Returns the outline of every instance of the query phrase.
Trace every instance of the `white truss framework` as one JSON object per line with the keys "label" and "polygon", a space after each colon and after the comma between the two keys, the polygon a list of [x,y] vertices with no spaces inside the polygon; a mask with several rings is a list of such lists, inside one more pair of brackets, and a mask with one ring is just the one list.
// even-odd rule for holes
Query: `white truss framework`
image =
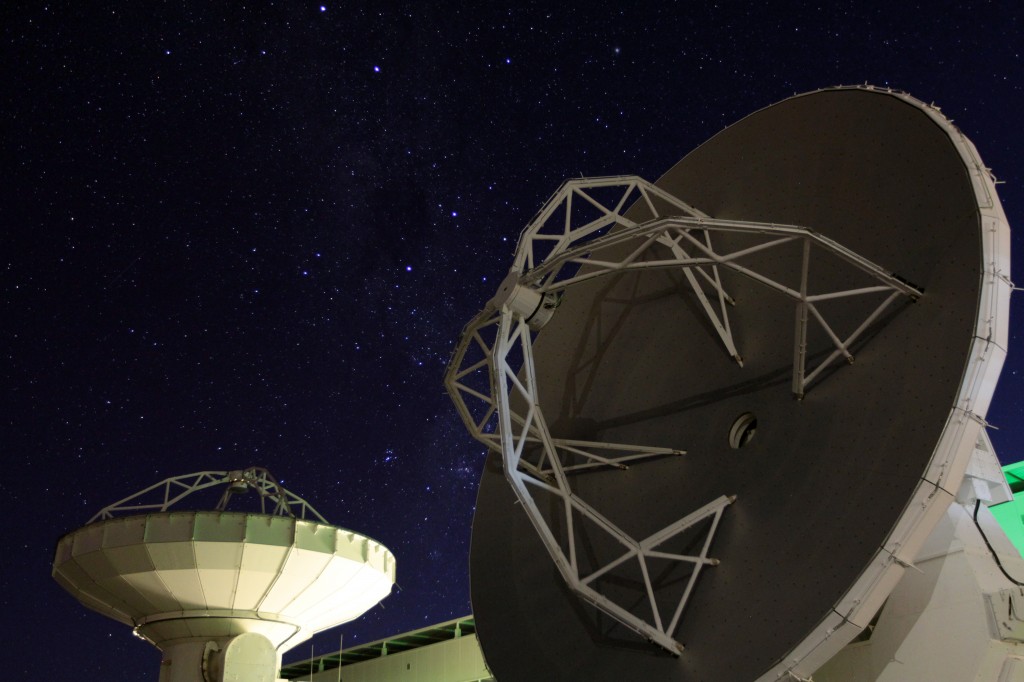
{"label": "white truss framework", "polygon": [[104,508],[91,518],[88,523],[109,519],[120,513],[135,513],[147,511],[165,512],[184,498],[198,491],[224,485],[224,491],[214,511],[224,511],[233,495],[253,491],[258,494],[261,513],[305,519],[309,517],[323,524],[330,525],[310,504],[278,483],[266,468],[251,467],[244,470],[224,471],[204,471],[169,478],[150,486]]}
{"label": "white truss framework", "polygon": [[[826,367],[842,356],[852,362],[850,346],[901,295],[916,299],[920,291],[847,248],[804,227],[713,219],[637,176],[567,180],[523,231],[511,271],[488,306],[466,326],[446,373],[446,386],[472,436],[503,455],[504,473],[563,578],[574,592],[608,615],[676,655],[684,648],[673,637],[702,568],[719,563],[707,554],[723,512],[736,497],[723,495],[644,539],[633,538],[572,491],[569,475],[599,467],[627,468],[626,462],[658,456],[686,454],[676,449],[553,438],[541,407],[532,350],[533,333],[549,322],[565,289],[597,277],[633,270],[668,268],[681,270],[729,355],[742,366],[726,308],[736,303],[723,287],[719,267],[734,271],[794,300],[796,309],[792,392],[799,398]],[[611,600],[597,589],[599,579],[627,562],[637,560],[650,613],[647,619]],[[843,290],[811,293],[808,274],[812,252],[839,258],[876,282]],[[886,296],[853,333],[841,338],[826,321],[818,303],[869,294]],[[647,566],[652,558],[693,565],[681,597],[671,610],[662,610]],[[789,286],[758,271],[752,257],[794,242],[803,246],[798,286]],[[585,575],[576,557],[581,521],[607,535],[623,549],[616,558]],[[836,348],[818,366],[807,372],[807,331],[811,318],[823,329]],[[708,525],[699,553],[690,555],[661,550],[664,544],[700,524]],[[534,490],[548,494],[560,502],[562,532],[559,540],[535,501]],[[722,233],[742,233],[755,243],[733,251],[716,250],[712,236]],[[626,216],[627,208],[643,222]]]}

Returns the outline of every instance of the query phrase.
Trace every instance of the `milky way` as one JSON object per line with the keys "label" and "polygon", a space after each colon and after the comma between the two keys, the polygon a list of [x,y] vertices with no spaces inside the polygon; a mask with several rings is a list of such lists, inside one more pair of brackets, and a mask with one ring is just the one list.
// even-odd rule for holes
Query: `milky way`
{"label": "milky way", "polygon": [[[125,3],[113,9],[7,8],[3,25],[2,308],[4,411],[2,435],[7,552],[0,575],[5,622],[18,624],[5,643],[8,674],[63,679],[153,679],[160,654],[121,626],[81,607],[49,578],[54,542],[108,504],[169,475],[263,465],[333,522],[377,538],[397,555],[399,590],[366,617],[345,627],[345,643],[357,643],[470,613],[466,553],[483,448],[469,439],[442,388],[442,372],[462,326],[492,294],[510,264],[516,237],[529,218],[566,177],[637,174],[653,180],[699,143],[746,114],[798,92],[866,81],[934,102],[966,132],[997,176],[1011,226],[1024,235],[1020,114],[1024,107],[1021,17],[1008,3],[945,11],[815,7],[710,9],[692,3],[648,9],[552,9],[529,3],[469,11],[423,3],[277,4],[214,7]],[[1024,457],[1017,314],[1007,367],[990,416],[993,440],[1005,462]],[[336,645],[336,632],[312,640],[318,653]]]}

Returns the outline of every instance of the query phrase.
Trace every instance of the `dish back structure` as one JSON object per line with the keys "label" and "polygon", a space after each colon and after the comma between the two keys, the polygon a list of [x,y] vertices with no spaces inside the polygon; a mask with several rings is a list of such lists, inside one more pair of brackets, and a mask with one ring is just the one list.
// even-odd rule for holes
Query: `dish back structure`
{"label": "dish back structure", "polygon": [[[329,524],[308,503],[280,486],[264,468],[235,471],[207,471],[168,479],[103,509],[85,526],[60,538],[53,563],[53,577],[85,606],[132,627],[134,633],[164,651],[161,681],[221,679],[276,680],[281,655],[317,632],[355,619],[389,594],[395,579],[395,557],[385,546],[367,537]],[[213,486],[225,488],[219,504],[211,511],[173,511],[169,508],[188,495]],[[261,513],[230,512],[224,508],[233,495],[251,491],[260,495]]]}

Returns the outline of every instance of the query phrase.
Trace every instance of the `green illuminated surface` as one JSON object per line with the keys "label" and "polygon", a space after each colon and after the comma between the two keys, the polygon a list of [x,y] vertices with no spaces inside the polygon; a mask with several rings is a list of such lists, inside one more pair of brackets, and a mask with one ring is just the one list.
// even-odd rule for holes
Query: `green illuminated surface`
{"label": "green illuminated surface", "polygon": [[991,507],[991,511],[1008,537],[1020,553],[1024,556],[1024,460],[1001,468],[1015,498],[1008,502]]}
{"label": "green illuminated surface", "polygon": [[463,636],[475,634],[475,622],[471,614],[463,618],[457,619],[398,635],[388,639],[380,640],[323,656],[283,665],[281,669],[281,677],[287,681],[314,673],[335,669],[367,660],[431,645],[438,642]]}

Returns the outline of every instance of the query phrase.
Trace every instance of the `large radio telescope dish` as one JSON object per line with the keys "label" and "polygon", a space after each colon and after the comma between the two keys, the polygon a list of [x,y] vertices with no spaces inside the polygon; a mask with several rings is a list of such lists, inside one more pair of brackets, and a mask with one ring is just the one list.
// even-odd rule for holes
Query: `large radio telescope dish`
{"label": "large radio telescope dish", "polygon": [[[395,557],[385,546],[363,535],[328,524],[306,501],[278,484],[266,469],[255,467],[232,471],[205,471],[166,479],[101,510],[85,526],[63,536],[57,544],[53,566],[53,578],[85,606],[133,628],[133,633],[164,651],[161,679],[171,682],[242,679],[259,682],[276,680],[282,654],[318,632],[358,617],[389,594],[395,579]],[[213,510],[181,510],[182,499],[211,488],[223,491]],[[226,510],[233,495],[256,493],[260,512],[248,513]]]}
{"label": "large radio telescope dish", "polygon": [[689,154],[653,185],[633,176],[568,181],[524,231],[512,268],[495,299],[467,326],[448,371],[446,383],[471,434],[492,448],[478,496],[471,553],[472,600],[484,654],[498,679],[772,680],[807,676],[867,626],[955,495],[984,419],[1006,353],[1009,294],[1009,231],[990,175],[973,146],[938,110],[902,93],[857,86],[799,95],[746,117]]}

